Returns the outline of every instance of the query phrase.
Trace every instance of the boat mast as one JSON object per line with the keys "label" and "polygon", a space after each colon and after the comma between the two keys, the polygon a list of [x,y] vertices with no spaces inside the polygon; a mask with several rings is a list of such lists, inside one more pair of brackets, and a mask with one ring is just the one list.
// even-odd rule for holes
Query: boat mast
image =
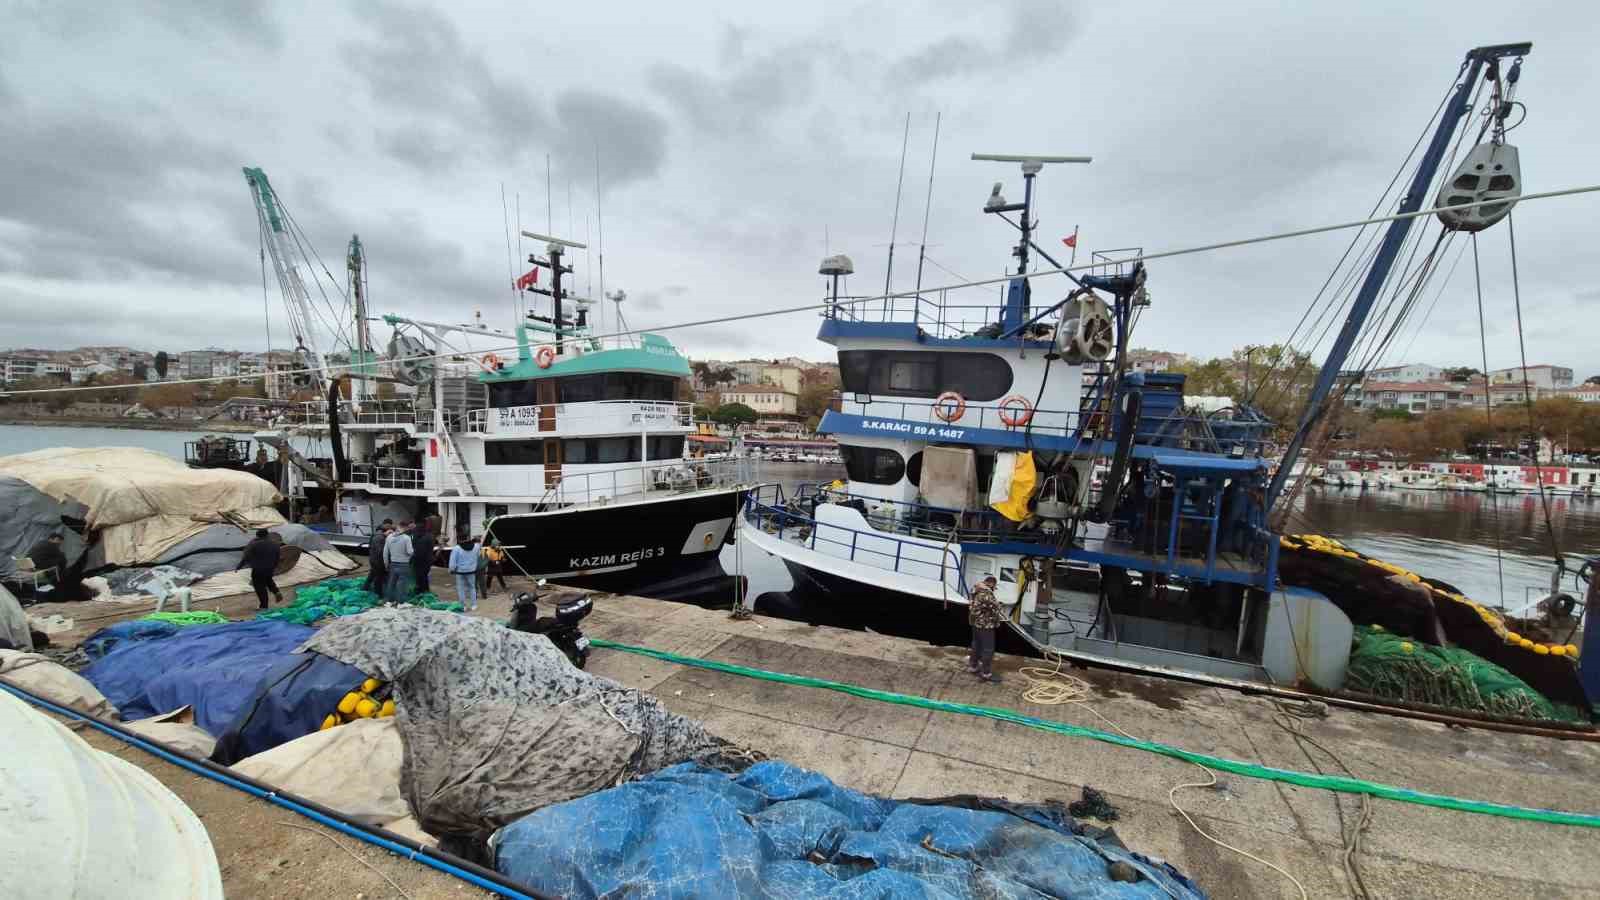
{"label": "boat mast", "polygon": [[372,397],[375,393],[370,381],[376,376],[375,359],[371,346],[371,339],[367,313],[365,289],[365,262],[363,248],[358,235],[352,235],[347,252],[347,268],[354,313],[355,336],[356,340],[352,390],[355,399],[358,403]]}
{"label": "boat mast", "polygon": [[[1390,226],[1313,387],[1300,423],[1267,490],[1264,507],[1270,511],[1285,489],[1297,458],[1309,437],[1327,413],[1327,400],[1386,280],[1414,221],[1413,216],[1394,220]],[[1490,75],[1497,78],[1498,60],[1509,57],[1522,58],[1531,51],[1531,42],[1478,47],[1468,52],[1462,66],[1467,73],[1457,84],[1397,213],[1403,215],[1415,212],[1421,208],[1437,170],[1461,121],[1470,109],[1474,89],[1486,64],[1490,67]]]}
{"label": "boat mast", "polygon": [[265,242],[284,296],[292,330],[296,340],[297,368],[311,371],[293,377],[298,386],[312,388],[320,394],[328,379],[325,361],[318,348],[311,324],[313,320],[309,294],[296,262],[300,255],[285,224],[285,219],[273,189],[261,168],[244,167],[243,172],[249,185],[261,228],[271,238]]}

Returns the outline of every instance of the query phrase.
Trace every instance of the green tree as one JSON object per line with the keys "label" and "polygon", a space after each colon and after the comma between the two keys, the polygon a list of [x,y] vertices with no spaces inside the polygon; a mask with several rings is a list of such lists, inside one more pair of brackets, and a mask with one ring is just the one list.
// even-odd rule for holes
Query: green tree
{"label": "green tree", "polygon": [[730,425],[747,424],[755,422],[758,417],[757,412],[745,404],[737,403],[728,403],[720,406],[711,413],[711,419],[719,424]]}
{"label": "green tree", "polygon": [[1459,367],[1449,367],[1442,370],[1444,376],[1448,381],[1455,382],[1467,382],[1483,374],[1481,371],[1472,367],[1463,366]]}

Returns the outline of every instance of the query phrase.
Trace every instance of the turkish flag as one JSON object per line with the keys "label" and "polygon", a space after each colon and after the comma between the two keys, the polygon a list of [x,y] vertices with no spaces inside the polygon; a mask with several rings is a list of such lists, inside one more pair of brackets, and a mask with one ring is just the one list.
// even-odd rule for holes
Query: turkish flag
{"label": "turkish flag", "polygon": [[1075,249],[1077,241],[1077,233],[1075,232],[1074,234],[1062,239],[1062,244]]}
{"label": "turkish flag", "polygon": [[530,288],[538,282],[538,268],[536,267],[523,275],[516,280],[514,284],[515,288],[519,290],[526,290]]}

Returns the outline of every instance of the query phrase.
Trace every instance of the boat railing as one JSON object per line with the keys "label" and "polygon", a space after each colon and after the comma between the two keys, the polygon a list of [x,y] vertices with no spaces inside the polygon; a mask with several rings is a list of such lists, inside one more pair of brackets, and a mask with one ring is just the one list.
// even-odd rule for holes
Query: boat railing
{"label": "boat railing", "polygon": [[1038,543],[1055,541],[1059,537],[1035,529],[1021,530],[1016,524],[994,510],[962,510],[921,503],[869,497],[821,483],[801,482],[788,494],[791,505],[810,504],[812,509],[826,502],[855,507],[874,530],[911,537],[958,543],[996,543],[1005,542]]}
{"label": "boat railing", "polygon": [[[761,530],[828,556],[898,573],[939,580],[952,589],[952,599],[965,600],[967,591],[959,545],[948,539],[938,547],[874,530],[861,530],[831,523],[819,523],[813,516],[798,510],[779,483],[755,487],[747,494],[743,514],[747,522]],[[955,574],[955,584],[950,583],[950,573]],[[938,561],[926,558],[930,552]]]}
{"label": "boat railing", "polygon": [[858,392],[844,395],[844,402],[858,404],[859,415],[925,424],[940,429],[959,429],[972,428],[1028,432],[1054,436],[1073,437],[1080,431],[1080,425],[1090,420],[1078,409],[1056,409],[1044,408],[1027,411],[1012,407],[1003,407],[998,403],[977,403],[968,401],[958,418],[947,420],[939,414],[949,410],[933,400],[909,400],[887,399],[874,395]]}
{"label": "boat railing", "polygon": [[[358,411],[350,403],[341,403],[341,424],[378,425],[408,425],[431,424],[431,411],[424,409],[419,410],[412,399],[371,399],[360,402]],[[328,426],[328,409],[325,401],[304,401],[288,412],[291,424]]]}
{"label": "boat railing", "polygon": [[756,468],[753,462],[740,458],[689,460],[678,459],[623,466],[602,471],[563,475],[558,471],[525,466],[521,471],[494,471],[487,467],[474,470],[473,477],[479,496],[535,498],[535,506],[545,508],[608,503],[631,498],[689,493],[751,483],[756,479]]}
{"label": "boat railing", "polygon": [[613,400],[470,409],[463,424],[468,433],[566,432],[574,433],[694,427],[693,403],[673,401]]}
{"label": "boat railing", "polygon": [[974,298],[971,302],[952,302],[949,288],[906,296],[862,298],[841,298],[823,308],[821,316],[846,321],[869,322],[913,323],[928,336],[947,339],[973,336],[980,330],[999,321],[1001,308],[987,292],[968,294]]}
{"label": "boat railing", "polygon": [[425,470],[418,468],[374,466],[365,464],[356,464],[352,468],[348,484],[361,485],[377,488],[412,490],[426,490]]}

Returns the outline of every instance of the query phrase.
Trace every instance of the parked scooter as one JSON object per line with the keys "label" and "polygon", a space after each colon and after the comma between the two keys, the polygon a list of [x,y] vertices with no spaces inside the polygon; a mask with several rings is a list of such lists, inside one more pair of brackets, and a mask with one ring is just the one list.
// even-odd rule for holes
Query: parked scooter
{"label": "parked scooter", "polygon": [[[528,633],[545,635],[579,669],[584,669],[589,653],[590,639],[584,635],[578,623],[593,611],[593,604],[589,594],[576,591],[562,593],[550,598],[554,603],[555,616],[540,617],[538,613],[539,593],[537,588],[533,593],[522,592],[515,595],[511,616],[508,624],[512,629]],[[539,589],[547,584],[543,578],[536,583]]]}

